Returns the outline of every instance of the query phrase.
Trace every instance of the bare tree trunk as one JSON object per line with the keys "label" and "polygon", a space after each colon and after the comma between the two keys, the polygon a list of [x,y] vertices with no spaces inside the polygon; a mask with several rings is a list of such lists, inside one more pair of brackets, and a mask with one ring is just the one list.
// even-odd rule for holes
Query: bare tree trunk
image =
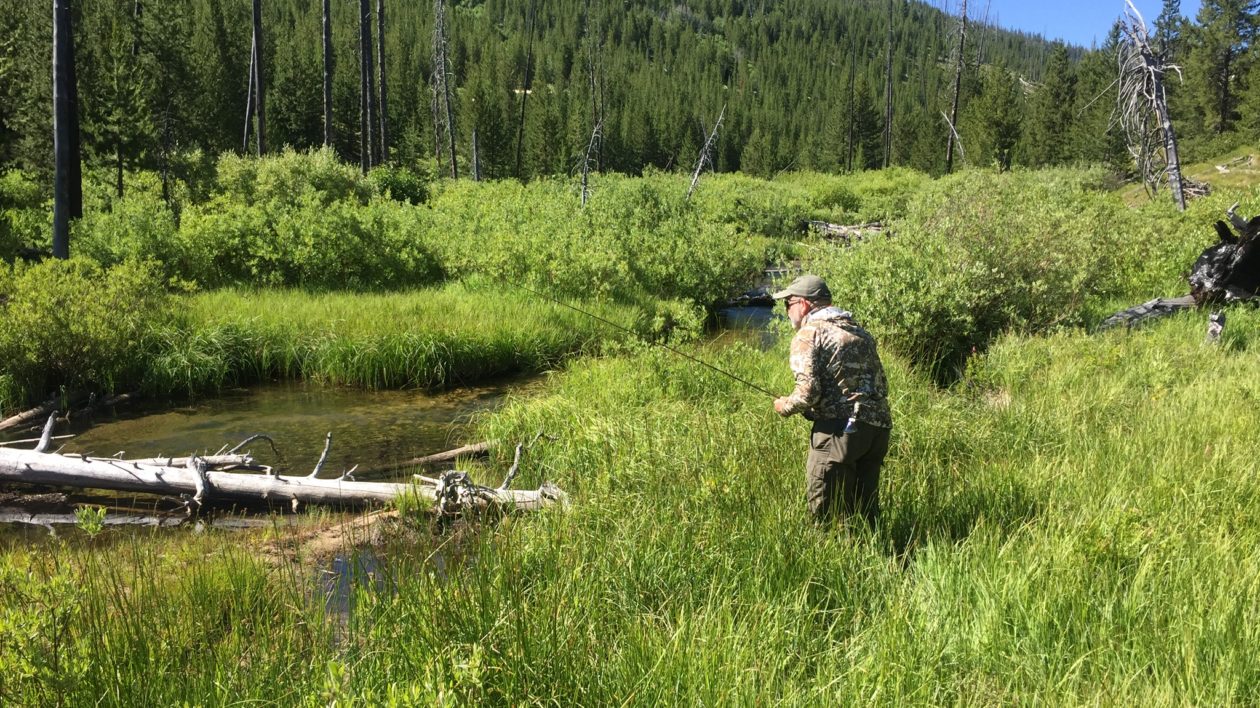
{"label": "bare tree trunk", "polygon": [[379,59],[378,63],[379,73],[379,101],[378,110],[380,130],[380,162],[383,163],[389,160],[389,141],[387,103],[385,34],[386,26],[384,0],[377,0],[378,43]]}
{"label": "bare tree trunk", "polygon": [[883,140],[884,144],[883,167],[889,167],[891,163],[891,157],[893,133],[893,77],[894,5],[896,0],[888,0],[888,30],[886,60],[885,107],[884,133]]}
{"label": "bare tree trunk", "polygon": [[323,43],[323,91],[324,113],[324,145],[331,147],[334,139],[333,124],[333,85],[334,59],[332,45],[332,32],[330,0],[323,0],[323,23],[322,27]]}
{"label": "bare tree trunk", "polygon": [[373,134],[376,121],[376,83],[374,65],[374,47],[371,17],[371,9],[369,0],[361,0],[362,17],[364,22],[363,37],[363,43],[364,71],[367,81],[364,87],[367,97],[367,122],[365,126],[365,136],[368,152],[368,161],[369,167],[375,166],[379,161],[377,157],[376,144]]}
{"label": "bare tree trunk", "polygon": [[1157,118],[1160,123],[1164,138],[1169,186],[1179,210],[1184,211],[1186,207],[1185,193],[1180,168],[1178,151],[1175,133],[1167,105],[1166,94],[1162,79],[1162,69],[1154,74],[1154,87],[1157,98],[1154,102]]}
{"label": "bare tree trunk", "polygon": [[946,160],[945,171],[948,175],[952,171],[954,156],[954,136],[961,91],[961,81],[965,64],[964,55],[968,19],[967,14],[967,0],[962,0],[958,53],[949,121],[950,128],[947,140]]}
{"label": "bare tree trunk", "polygon": [[255,109],[257,125],[256,132],[257,151],[259,156],[266,154],[265,100],[264,43],[262,24],[261,0],[253,0],[254,48],[254,71]]}
{"label": "bare tree trunk", "polygon": [[478,139],[477,130],[474,128],[471,135],[472,141],[472,176],[474,181],[480,181],[481,177],[479,160]]}
{"label": "bare tree trunk", "polygon": [[518,180],[521,176],[523,146],[525,135],[526,109],[532,83],[531,79],[533,38],[536,22],[536,6],[535,1],[531,0],[528,12],[527,23],[527,52],[525,62],[518,128],[515,161],[515,175]]}
{"label": "bare tree trunk", "polygon": [[581,204],[584,208],[589,200],[589,174],[597,158],[595,158],[602,135],[602,119],[595,123],[586,149],[583,161],[580,186]]}
{"label": "bare tree trunk", "polygon": [[255,103],[255,87],[257,52],[255,37],[251,36],[251,42],[250,59],[248,77],[247,98],[242,145],[242,152],[247,154],[248,150],[250,133],[252,128],[253,114]]}
{"label": "bare tree trunk", "polygon": [[435,139],[444,127],[449,150],[451,178],[458,179],[458,172],[456,146],[456,134],[452,101],[448,72],[445,0],[434,0],[434,36],[433,43],[434,65],[434,81],[433,85],[435,100],[441,102],[440,111],[435,104],[435,116],[439,117],[435,122]]}
{"label": "bare tree trunk", "polygon": [[361,95],[360,108],[361,129],[360,138],[360,160],[362,173],[367,174],[372,165],[372,114],[371,110],[372,96],[369,86],[371,75],[370,64],[371,58],[370,23],[369,0],[360,0],[360,76],[361,82],[360,91]]}
{"label": "bare tree trunk", "polygon": [[82,215],[81,157],[79,143],[79,126],[77,108],[77,89],[75,81],[73,32],[70,0],[53,0],[53,49],[52,56],[54,156],[54,211],[52,243],[53,257],[69,258],[69,223]]}
{"label": "bare tree trunk", "polygon": [[[174,205],[170,187],[170,156],[171,133],[170,127],[171,119],[170,115],[172,98],[168,94],[165,101],[162,120],[163,125],[162,132],[162,145],[160,155],[161,188],[163,202],[174,211]],[[175,216],[178,220],[178,212]]]}
{"label": "bare tree trunk", "polygon": [[587,21],[585,29],[586,34],[587,52],[588,88],[590,93],[592,136],[588,144],[583,166],[582,187],[582,203],[584,207],[588,196],[587,189],[588,175],[592,167],[596,170],[601,169],[602,154],[600,137],[602,132],[603,114],[603,103],[602,99],[603,83],[599,79],[599,70],[602,63],[599,50],[600,30],[598,24],[594,22],[589,0],[587,0],[585,9]]}
{"label": "bare tree trunk", "polygon": [[718,132],[724,117],[725,105],[723,105],[714,127],[700,151],[700,155],[696,164],[688,190],[686,194],[685,201],[689,201],[698,183],[700,177],[706,164],[712,165],[711,153],[716,143]]}
{"label": "bare tree trunk", "polygon": [[[1139,172],[1149,189],[1155,186],[1165,173],[1175,202],[1180,210],[1185,210],[1186,199],[1175,135],[1168,109],[1163,77],[1166,69],[1162,57],[1152,50],[1145,22],[1132,0],[1127,0],[1126,21],[1122,25],[1122,38],[1118,52],[1119,72],[1117,96],[1119,118]],[[1156,140],[1161,140],[1164,151],[1161,167]],[[1151,125],[1152,116],[1157,125]]]}
{"label": "bare tree trunk", "polygon": [[848,120],[847,143],[846,171],[853,172],[855,126],[855,117],[854,113],[855,101],[855,72],[857,56],[857,45],[856,38],[852,38],[853,43],[851,61],[849,71],[848,94]]}

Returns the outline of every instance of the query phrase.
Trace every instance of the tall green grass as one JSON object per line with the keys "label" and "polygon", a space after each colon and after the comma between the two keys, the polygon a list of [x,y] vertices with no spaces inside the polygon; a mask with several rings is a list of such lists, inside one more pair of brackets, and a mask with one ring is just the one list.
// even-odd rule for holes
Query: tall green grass
{"label": "tall green grass", "polygon": [[[159,344],[144,385],[152,391],[195,393],[227,386],[274,380],[310,380],[371,388],[439,388],[473,383],[500,375],[547,371],[576,355],[602,352],[611,344],[636,338],[590,317],[522,291],[498,287],[456,284],[440,288],[388,294],[337,293],[321,294],[272,290],[250,291],[224,290],[190,296],[181,301],[184,309],[174,324],[156,333]],[[662,303],[651,311],[622,305],[581,302],[576,305],[646,338],[661,336],[665,330],[679,327],[675,337],[697,333],[702,315],[681,304]]]}
{"label": "tall green grass", "polygon": [[[769,398],[656,349],[582,361],[554,379],[549,391],[513,402],[481,422],[485,435],[520,440],[541,429],[559,436],[528,453],[519,485],[555,481],[571,494],[572,508],[504,519],[437,563],[430,543],[387,550],[388,593],[363,592],[352,607],[345,642],[325,640],[330,620],[319,621],[293,589],[294,576],[234,560],[236,552],[194,563],[173,597],[95,581],[83,555],[63,554],[70,579],[85,581],[77,602],[107,619],[66,623],[59,646],[101,669],[57,683],[49,673],[8,679],[5,696],[21,702],[59,695],[117,705],[140,695],[165,703],[217,701],[228,693],[286,702],[658,704],[1011,703],[1137,703],[1250,704],[1259,700],[1260,672],[1252,654],[1260,635],[1260,479],[1256,469],[1260,315],[1234,311],[1222,346],[1204,345],[1202,317],[1184,315],[1134,333],[1005,336],[973,363],[963,384],[943,391],[894,356],[887,356],[896,426],[882,485],[885,513],[878,528],[815,528],[806,521],[802,480],[807,422],[774,416]],[[784,342],[767,354],[739,345],[703,355],[751,380],[783,391],[790,385]],[[180,672],[154,673],[134,658],[147,650],[168,661],[202,635],[206,648]],[[157,573],[166,541],[157,536],[130,556],[142,588]],[[26,592],[54,610],[70,602],[38,572]],[[9,549],[0,564],[57,566]],[[0,631],[0,663],[18,661],[13,638]],[[153,606],[171,602],[191,628]],[[49,645],[34,643],[35,655],[48,659]]]}
{"label": "tall green grass", "polygon": [[577,300],[573,304],[617,325],[613,326],[505,283],[481,281],[386,294],[304,292],[295,290],[222,290],[197,294],[167,294],[153,285],[158,273],[152,265],[130,262],[106,270],[82,258],[0,271],[0,291],[10,298],[0,309],[0,410],[15,410],[55,393],[70,399],[90,393],[140,391],[160,396],[209,394],[225,387],[277,380],[309,380],[370,388],[441,388],[475,383],[499,376],[547,371],[578,355],[606,352],[624,343],[669,338],[680,342],[699,334],[704,311],[688,302],[645,300],[642,305]]}

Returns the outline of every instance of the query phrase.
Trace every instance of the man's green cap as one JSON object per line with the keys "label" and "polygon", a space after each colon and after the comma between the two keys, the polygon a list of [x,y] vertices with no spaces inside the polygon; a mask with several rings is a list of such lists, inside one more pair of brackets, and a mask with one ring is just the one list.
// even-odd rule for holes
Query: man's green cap
{"label": "man's green cap", "polygon": [[777,300],[785,299],[790,296],[802,297],[814,301],[831,299],[831,292],[823,279],[815,275],[807,274],[797,278],[783,290],[773,293],[772,297]]}

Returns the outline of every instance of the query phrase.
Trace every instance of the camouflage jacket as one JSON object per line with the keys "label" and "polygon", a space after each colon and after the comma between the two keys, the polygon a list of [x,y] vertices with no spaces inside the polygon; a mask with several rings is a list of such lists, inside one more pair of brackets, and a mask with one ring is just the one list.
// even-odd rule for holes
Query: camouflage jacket
{"label": "camouflage jacket", "polygon": [[851,417],[877,427],[892,428],[892,419],[887,397],[887,382],[873,336],[853,321],[851,314],[832,306],[811,312],[791,342],[790,363],[796,382],[795,390],[786,399],[784,414],[800,413],[810,420],[833,420],[846,421]]}

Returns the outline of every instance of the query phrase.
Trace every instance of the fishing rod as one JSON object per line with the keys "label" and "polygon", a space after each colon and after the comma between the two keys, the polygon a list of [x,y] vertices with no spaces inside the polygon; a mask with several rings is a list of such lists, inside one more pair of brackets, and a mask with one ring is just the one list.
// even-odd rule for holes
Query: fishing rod
{"label": "fishing rod", "polygon": [[648,340],[638,333],[605,318],[531,289],[523,285],[512,283],[507,284],[530,293],[540,298],[569,309],[594,319],[631,335],[650,345],[658,346],[743,384],[759,392],[777,399],[778,395],[745,379],[677,349],[664,342],[654,342]]}

